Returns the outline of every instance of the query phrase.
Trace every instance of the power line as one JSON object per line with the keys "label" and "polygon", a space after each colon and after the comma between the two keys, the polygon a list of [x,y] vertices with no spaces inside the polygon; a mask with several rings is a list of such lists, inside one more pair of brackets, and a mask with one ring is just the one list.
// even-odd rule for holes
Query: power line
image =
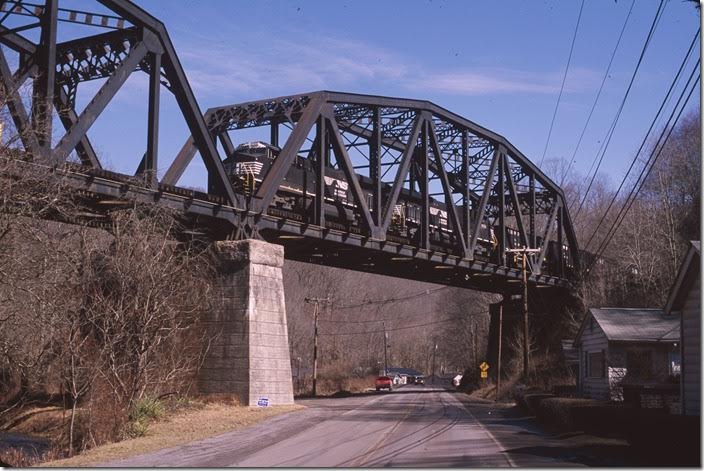
{"label": "power line", "polygon": [[611,56],[598,91],[588,116],[568,165],[567,169],[564,173],[560,184],[561,186],[566,175],[568,175],[571,168],[575,160],[576,155],[580,147],[585,134],[607,79],[617,51],[621,42],[624,33],[635,4],[635,0],[633,0],[622,27],[615,46],[611,54]]}
{"label": "power line", "polygon": [[363,307],[380,304],[382,305],[391,304],[398,302],[403,302],[425,296],[447,289],[454,288],[451,286],[444,286],[434,289],[427,289],[422,292],[419,292],[414,294],[401,297],[380,299],[381,300],[369,300],[357,304],[345,305],[332,305],[336,309],[349,309]]}
{"label": "power line", "polygon": [[554,111],[549,129],[549,131],[544,150],[539,165],[542,166],[549,144],[559,106],[563,92],[570,65],[576,39],[582,15],[584,4],[584,0],[582,0],[572,40],[569,54],[560,90]]}
{"label": "power line", "polygon": [[411,317],[415,317],[423,315],[427,316],[427,312],[419,312],[412,314],[405,314],[403,313],[397,316],[393,317],[388,317],[377,319],[355,320],[326,319],[322,319],[320,321],[335,324],[363,324],[387,322],[392,321],[396,321],[402,318]]}
{"label": "power line", "polygon": [[[659,142],[667,129],[667,134],[656,155],[655,152],[657,145],[654,147],[650,157],[643,168],[638,178],[639,183],[632,190],[604,239],[597,250],[594,259],[589,268],[588,272],[590,272],[597,259],[602,256],[616,232],[625,219],[625,217],[630,209],[638,194],[643,187],[663,150],[681,115],[690,99],[700,80],[700,74],[697,74],[697,78],[694,82],[687,96],[674,121],[670,124],[671,118],[664,128],[657,142]],[[686,87],[680,96],[676,105],[675,109],[679,104],[686,91]],[[695,71],[698,72],[699,60]]]}
{"label": "power line", "polygon": [[[394,317],[390,318],[373,319],[363,320],[350,320],[328,319],[321,319],[322,322],[337,324],[359,324],[378,323],[388,321],[394,321],[399,319],[399,317]],[[408,314],[403,316],[414,317],[421,315],[428,315],[424,312],[413,314]]]}
{"label": "power line", "polygon": [[[670,98],[671,94],[680,78],[685,66],[691,55],[700,33],[699,28],[695,34],[678,70],[652,122],[630,164],[625,175],[622,179],[618,188],[596,227],[584,247],[585,251],[589,246],[596,235],[599,229],[605,220],[635,165],[641,152],[646,144],[648,138],[656,124],[662,112]],[[696,71],[692,71],[689,79],[685,87],[685,91],[695,72]],[[698,67],[699,62],[698,60],[695,69]]]}
{"label": "power line", "polygon": [[644,55],[647,50],[663,10],[664,0],[661,0],[657,11],[652,23],[647,37],[632,75],[629,84],[612,123],[602,144],[593,161],[592,168],[601,151],[601,157],[598,158],[598,163],[595,168],[587,188],[576,212],[575,217],[579,215],[587,198],[595,179],[611,140],[616,126],[619,120],[626,101],[629,95],[638,72],[643,61]]}
{"label": "power line", "polygon": [[[666,142],[674,126],[674,123],[670,124],[674,115],[682,100],[693,77],[697,71],[701,60],[698,60],[693,69],[688,80],[683,89],[673,109],[654,146],[649,157],[645,163],[633,187],[629,193],[625,201],[614,222],[594,254],[603,253],[604,241],[612,237],[611,233],[622,214],[624,214],[624,209],[627,205],[630,199],[639,192],[642,185],[641,179],[648,168],[658,147],[660,146],[657,156],[659,156],[663,149],[665,142],[659,144],[665,132],[670,128],[670,131],[665,139]],[[693,87],[675,120],[676,123],[694,89]],[[606,217],[606,213],[602,216],[602,220]],[[697,81],[695,81],[696,86]],[[648,170],[649,175],[650,170]]]}
{"label": "power line", "polygon": [[[406,326],[389,329],[373,330],[355,332],[351,332],[343,333],[345,332],[322,333],[318,334],[321,336],[334,336],[357,335],[362,335],[387,332],[405,330],[414,328],[425,327],[433,325],[455,321],[459,320],[466,319],[466,316],[457,316],[449,318],[426,323]],[[475,313],[469,313],[472,314],[477,314]]]}
{"label": "power line", "polygon": [[[654,155],[657,143],[650,157],[643,168],[638,178],[639,184],[635,186],[630,193],[611,227],[607,233],[607,235],[600,245],[595,255],[595,260],[602,256],[611,240],[622,223],[641,189],[649,176],[664,148],[675,126],[691,97],[699,82],[700,78],[698,73],[697,78],[691,88],[687,97],[674,121],[670,124],[671,119],[669,119],[667,124],[664,128],[657,142],[659,143],[666,130],[668,130],[667,135],[661,145],[656,155]],[[676,106],[676,108],[687,90],[684,89]]]}

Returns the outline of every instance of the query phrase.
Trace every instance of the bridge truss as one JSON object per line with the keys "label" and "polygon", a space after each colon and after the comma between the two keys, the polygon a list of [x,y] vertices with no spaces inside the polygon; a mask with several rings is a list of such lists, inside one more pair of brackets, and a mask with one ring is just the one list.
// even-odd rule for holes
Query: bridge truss
{"label": "bridge truss", "polygon": [[[98,0],[106,10],[101,14],[59,8],[57,0],[48,0],[43,4],[15,1],[0,1],[0,42],[19,56],[15,69],[0,50],[0,71],[4,100],[23,147],[33,164],[52,167],[81,190],[97,214],[108,219],[116,201],[157,202],[180,211],[209,238],[255,237],[286,245],[286,258],[503,293],[518,287],[521,267],[505,250],[523,247],[540,249],[531,259],[531,282],[538,286],[568,287],[579,268],[577,245],[562,190],[502,136],[429,102],[414,100],[323,91],[212,108],[202,115],[164,25],[127,0]],[[88,130],[128,78],[133,72],[149,74],[147,147],[133,176],[104,171],[88,136]],[[191,135],[160,179],[158,173],[159,99],[162,87],[173,94]],[[255,134],[275,151],[266,170],[246,190],[224,163],[237,157],[241,136]],[[292,167],[306,168],[313,185],[303,190],[305,204],[292,207],[282,203]],[[197,154],[203,161],[208,173],[207,191],[200,192],[179,187],[179,180]],[[325,178],[333,175],[349,189],[345,209],[353,217],[344,223],[330,217],[327,206],[341,204],[332,197]],[[60,22],[88,24],[108,31],[57,42],[57,26]],[[76,95],[80,83],[103,78],[101,87],[82,112],[76,112]],[[411,231],[399,233],[399,208],[411,201],[420,209]],[[28,111],[18,91],[31,78],[31,107]],[[53,144],[53,120],[46,117],[57,116],[65,132]],[[438,241],[439,225],[433,215],[444,213],[446,234]],[[33,42],[22,32],[37,31],[39,40]]]}

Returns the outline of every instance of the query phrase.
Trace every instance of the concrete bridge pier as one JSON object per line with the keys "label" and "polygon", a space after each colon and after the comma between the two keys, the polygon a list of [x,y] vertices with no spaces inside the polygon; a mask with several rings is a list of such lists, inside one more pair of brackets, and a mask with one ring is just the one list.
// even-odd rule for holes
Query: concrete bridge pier
{"label": "concrete bridge pier", "polygon": [[284,259],[284,250],[282,246],[257,240],[215,241],[213,252],[218,270],[214,307],[204,318],[211,340],[210,347],[199,374],[198,389],[202,394],[235,395],[243,405],[256,405],[260,398],[267,397],[270,405],[293,404],[293,391],[282,270]]}

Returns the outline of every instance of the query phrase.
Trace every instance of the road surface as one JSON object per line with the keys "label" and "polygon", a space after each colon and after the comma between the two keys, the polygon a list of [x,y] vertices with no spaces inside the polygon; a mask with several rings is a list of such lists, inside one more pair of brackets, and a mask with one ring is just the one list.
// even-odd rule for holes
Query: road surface
{"label": "road surface", "polygon": [[434,386],[408,386],[390,393],[385,392],[342,398],[299,400],[307,409],[279,416],[254,426],[190,444],[108,463],[103,466],[132,467],[169,466],[208,467],[391,467],[483,467],[600,465],[605,466],[627,464],[614,457],[613,450],[622,451],[619,444],[608,443],[586,444],[542,432],[533,422],[502,409],[497,409],[489,404],[470,401],[466,395]]}

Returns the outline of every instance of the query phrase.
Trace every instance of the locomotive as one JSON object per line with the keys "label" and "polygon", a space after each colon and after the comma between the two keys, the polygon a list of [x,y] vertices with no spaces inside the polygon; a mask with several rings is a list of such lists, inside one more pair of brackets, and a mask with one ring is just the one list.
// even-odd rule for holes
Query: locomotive
{"label": "locomotive", "polygon": [[[313,210],[316,176],[312,161],[299,153],[295,158],[277,192],[268,211],[273,214],[297,220],[310,220]],[[237,189],[245,194],[251,195],[282,149],[265,142],[255,141],[240,144],[232,155],[223,161],[226,172]],[[325,220],[331,228],[352,232],[360,232],[361,224],[354,199],[343,171],[327,166],[325,170]],[[393,211],[392,219],[387,235],[387,240],[412,245],[419,245],[422,205],[421,194],[403,187]],[[445,204],[430,197],[429,203],[430,248],[448,251],[454,247],[454,237]],[[474,256],[489,262],[496,255],[498,243],[495,233],[499,229],[482,222]],[[362,175],[357,175],[363,193],[371,209],[373,196],[372,179]],[[521,247],[520,235],[516,228],[506,227],[506,240],[509,248]],[[390,185],[386,184],[386,191],[390,191]]]}

